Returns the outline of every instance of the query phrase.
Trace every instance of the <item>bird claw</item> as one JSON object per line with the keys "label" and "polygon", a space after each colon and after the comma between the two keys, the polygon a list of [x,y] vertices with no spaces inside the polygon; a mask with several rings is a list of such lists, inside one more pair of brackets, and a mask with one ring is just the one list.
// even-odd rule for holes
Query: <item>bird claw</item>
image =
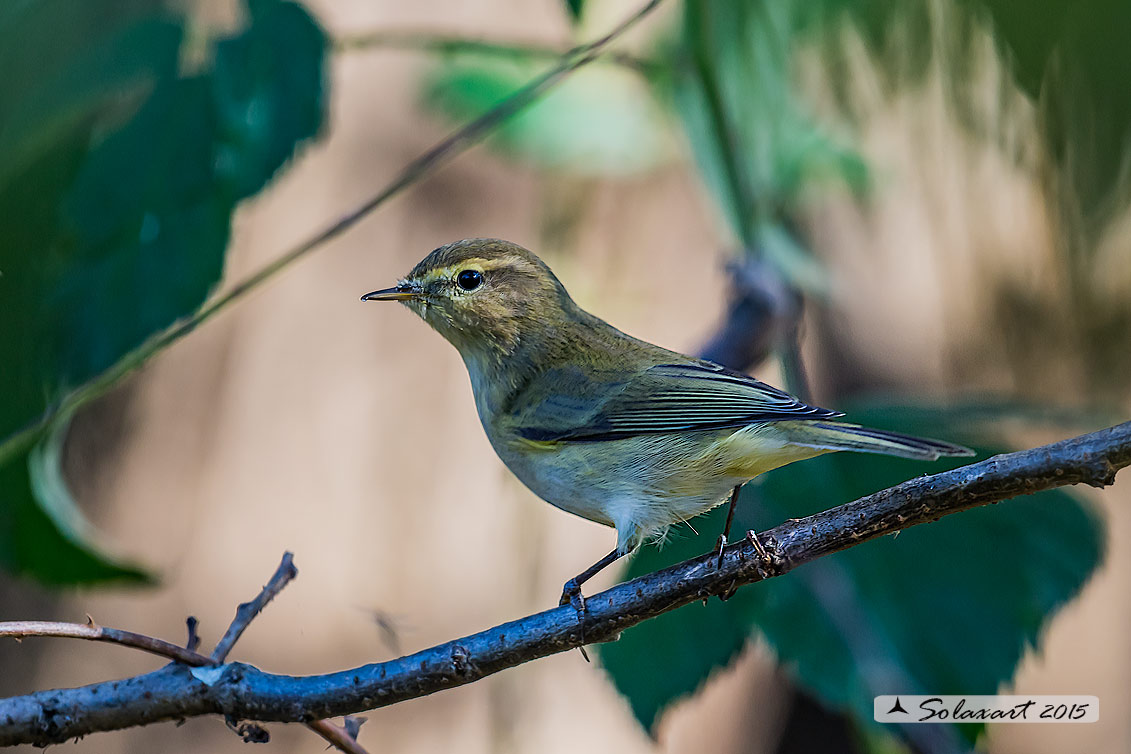
{"label": "bird claw", "polygon": [[562,593],[559,602],[559,606],[572,605],[580,617],[584,614],[586,609],[584,597],[581,593],[580,587],[575,579],[571,578],[563,587]]}
{"label": "bird claw", "polygon": [[755,566],[758,573],[762,579],[766,579],[776,575],[780,575],[781,572],[775,559],[769,552],[760,540],[756,531],[748,530],[746,537],[747,541],[753,546],[757,556],[757,560]]}
{"label": "bird claw", "polygon": [[578,621],[581,625],[582,644],[578,648],[582,656],[587,663],[591,661],[584,647],[584,625],[583,620],[586,610],[585,600],[581,592],[580,586],[577,582],[576,578],[572,578],[565,583],[559,602],[559,606],[571,605],[576,612]]}
{"label": "bird claw", "polygon": [[724,556],[724,550],[728,543],[727,538],[725,534],[720,534],[718,538],[716,546],[717,554],[717,560],[716,567],[717,569],[721,568]]}
{"label": "bird claw", "polygon": [[769,555],[759,539],[756,531],[752,530],[748,530],[746,538],[754,548],[760,559],[765,561],[769,560]]}

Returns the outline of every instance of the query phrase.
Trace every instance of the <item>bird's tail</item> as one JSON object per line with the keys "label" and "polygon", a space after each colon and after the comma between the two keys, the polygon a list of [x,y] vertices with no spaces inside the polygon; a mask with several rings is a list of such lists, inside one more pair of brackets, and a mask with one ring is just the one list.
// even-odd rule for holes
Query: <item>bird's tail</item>
{"label": "bird's tail", "polygon": [[789,439],[793,444],[823,450],[847,450],[889,455],[912,459],[933,461],[943,456],[975,456],[974,451],[966,447],[942,441],[860,426],[848,423],[813,421],[790,421]]}

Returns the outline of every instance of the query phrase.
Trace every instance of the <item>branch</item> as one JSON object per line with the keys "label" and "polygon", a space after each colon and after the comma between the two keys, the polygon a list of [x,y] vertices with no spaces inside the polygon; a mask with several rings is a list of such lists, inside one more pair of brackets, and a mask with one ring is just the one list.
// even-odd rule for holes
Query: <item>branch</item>
{"label": "branch", "polygon": [[236,642],[250,623],[262,610],[298,573],[293,563],[293,555],[289,552],[285,552],[279,566],[268,583],[252,601],[240,604],[235,617],[227,630],[211,654],[211,664],[218,664],[223,662]]}
{"label": "branch", "polygon": [[317,720],[306,723],[307,727],[319,735],[332,746],[347,754],[368,754],[367,750],[360,745],[357,740],[357,732],[364,719],[347,716],[344,726],[340,727],[325,719]]}
{"label": "branch", "polygon": [[192,666],[200,666],[212,664],[210,659],[196,652],[156,638],[118,629],[99,626],[88,615],[88,622],[84,624],[49,621],[13,621],[0,623],[0,636],[21,639],[31,637],[55,637],[76,638],[117,644],[134,648]]}
{"label": "branch", "polygon": [[1082,483],[1100,487],[1113,483],[1117,471],[1131,464],[1131,421],[1103,430],[1023,452],[1004,454],[957,469],[918,478],[803,519],[793,520],[758,535],[766,556],[761,557],[749,540],[728,547],[720,567],[713,552],[620,585],[587,599],[586,613],[579,615],[571,606],[559,607],[391,661],[318,676],[293,677],[270,674],[241,663],[193,668],[177,663],[145,675],[73,689],[45,691],[0,701],[0,746],[27,743],[43,746],[95,732],[207,714],[221,714],[233,719],[304,722],[386,706],[478,680],[498,671],[587,644],[613,640],[626,628],[686,604],[785,573],[809,561],[909,527],[975,507],[1060,486]]}
{"label": "branch", "polygon": [[[292,553],[285,552],[279,565],[268,583],[252,601],[239,605],[235,617],[210,657],[194,651],[199,644],[199,637],[196,632],[197,620],[191,616],[187,619],[188,641],[184,648],[157,638],[122,630],[98,626],[89,614],[87,624],[47,621],[22,621],[0,622],[0,636],[21,639],[31,637],[77,638],[116,644],[142,650],[193,667],[219,666],[249,624],[262,610],[297,574]],[[358,730],[364,719],[347,717],[342,728],[325,719],[305,722],[306,726],[336,748],[347,754],[368,754],[356,739]],[[247,741],[264,742],[268,740],[266,732],[257,726],[249,724],[231,728]]]}

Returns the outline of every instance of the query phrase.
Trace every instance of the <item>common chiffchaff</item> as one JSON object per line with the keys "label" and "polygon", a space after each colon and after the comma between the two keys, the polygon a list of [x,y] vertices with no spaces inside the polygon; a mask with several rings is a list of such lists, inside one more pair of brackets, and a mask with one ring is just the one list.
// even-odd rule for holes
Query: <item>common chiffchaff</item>
{"label": "common chiffchaff", "polygon": [[925,460],[973,454],[966,447],[834,421],[842,413],[810,406],[782,391],[725,367],[634,339],[580,308],[545,263],[527,249],[501,239],[467,239],[434,250],[394,287],[365,294],[363,301],[402,301],[458,349],[469,372],[478,413],[492,447],[510,470],[534,493],[559,508],[617,529],[616,549],[565,585],[561,603],[580,598],[581,583],[646,540],[662,537],[671,525],[686,521],[730,499],[732,515],[738,487],[760,474],[788,463],[839,450],[855,450]]}

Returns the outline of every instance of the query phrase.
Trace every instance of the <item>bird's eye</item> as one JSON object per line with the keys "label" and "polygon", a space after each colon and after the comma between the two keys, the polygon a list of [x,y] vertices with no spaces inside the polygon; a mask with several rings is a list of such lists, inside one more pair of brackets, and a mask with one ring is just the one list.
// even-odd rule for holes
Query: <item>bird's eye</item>
{"label": "bird's eye", "polygon": [[472,291],[479,287],[483,281],[483,277],[482,273],[476,270],[463,270],[457,276],[456,281],[460,288],[466,291]]}

